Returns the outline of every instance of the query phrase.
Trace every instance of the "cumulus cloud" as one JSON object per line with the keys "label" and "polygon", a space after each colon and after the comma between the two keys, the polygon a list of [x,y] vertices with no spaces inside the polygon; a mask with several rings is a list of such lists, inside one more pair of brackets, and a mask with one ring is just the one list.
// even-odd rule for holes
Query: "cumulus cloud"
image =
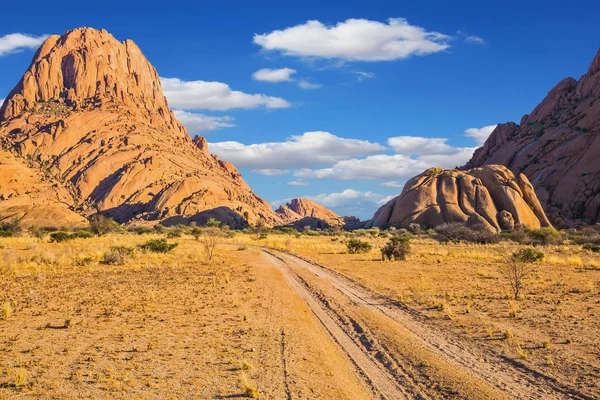
{"label": "cumulus cloud", "polygon": [[485,45],[485,43],[486,43],[484,39],[480,37],[472,35],[465,37],[465,42],[472,44],[479,45]]}
{"label": "cumulus cloud", "polygon": [[227,110],[237,108],[249,109],[263,106],[270,109],[285,108],[291,107],[291,104],[283,98],[275,97],[262,94],[249,94],[239,91],[232,90],[227,84],[219,82],[195,81],[183,81],[177,78],[166,78],[162,77],[161,80],[163,91],[171,107],[182,109],[191,110],[207,109],[210,110]]}
{"label": "cumulus cloud", "polygon": [[268,176],[280,176],[288,174],[290,171],[286,169],[264,168],[266,169],[255,169],[251,171],[253,172],[261,175]]}
{"label": "cumulus cloud", "polygon": [[380,144],[362,140],[338,137],[328,132],[318,131],[314,132],[307,132],[287,138],[285,142],[271,142],[247,145],[234,141],[210,143],[209,148],[211,152],[226,160],[233,162],[237,166],[242,168],[265,169],[279,169],[309,167],[324,165],[329,165],[343,159],[370,154],[385,150]]}
{"label": "cumulus cloud", "polygon": [[336,59],[348,61],[389,61],[402,59],[415,55],[423,56],[443,51],[450,47],[448,43],[450,36],[409,24],[405,18],[389,18],[386,23],[364,19],[349,19],[332,26],[328,26],[317,20],[311,20],[306,23],[267,33],[254,35],[253,42],[267,51],[278,51],[285,55],[313,58]]}
{"label": "cumulus cloud", "polygon": [[470,128],[465,131],[465,135],[472,138],[476,140],[477,145],[482,146],[493,131],[498,125],[489,125],[491,126],[486,126],[479,128]]}
{"label": "cumulus cloud", "polygon": [[290,68],[272,69],[264,68],[257,71],[252,75],[255,80],[275,83],[288,81],[292,81],[291,75],[295,74],[296,70]]}
{"label": "cumulus cloud", "polygon": [[230,127],[234,127],[233,118],[228,116],[212,116],[184,111],[185,110],[173,110],[176,117],[187,129],[190,134],[212,131],[217,129]]}
{"label": "cumulus cloud", "polygon": [[295,172],[295,176],[301,178],[331,179],[342,180],[387,180],[406,179],[416,175],[431,167],[452,168],[466,163],[472,155],[475,148],[457,148],[454,154],[434,154],[424,155],[414,158],[404,154],[387,155],[383,154],[369,156],[361,159],[355,158],[338,161],[332,167],[320,169],[300,169]]}
{"label": "cumulus cloud", "polygon": [[12,53],[21,51],[25,49],[36,49],[50,36],[48,35],[34,36],[25,34],[17,33],[9,34],[0,37],[0,56],[3,56]]}
{"label": "cumulus cloud", "polygon": [[397,137],[392,137],[388,139],[388,145],[394,149],[398,153],[410,155],[437,154],[452,154],[457,152],[457,148],[447,144],[447,138],[430,138],[410,136],[399,136]]}
{"label": "cumulus cloud", "polygon": [[298,86],[303,89],[309,89],[307,90],[314,89],[318,89],[322,87],[322,84],[312,83],[304,79],[302,79],[298,82]]}
{"label": "cumulus cloud", "polygon": [[296,186],[308,186],[309,184],[309,183],[304,181],[300,179],[292,181],[286,183],[287,185]]}

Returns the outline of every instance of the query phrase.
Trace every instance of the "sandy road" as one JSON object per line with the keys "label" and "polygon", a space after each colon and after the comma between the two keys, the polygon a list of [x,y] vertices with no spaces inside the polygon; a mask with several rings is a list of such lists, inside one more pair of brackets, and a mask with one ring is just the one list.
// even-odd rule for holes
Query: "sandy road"
{"label": "sandy road", "polygon": [[[301,257],[277,250],[263,248],[262,250],[274,264],[278,265],[292,288],[306,301],[318,319],[353,362],[370,387],[383,398],[391,399],[412,398],[437,398],[440,394],[420,386],[409,373],[403,373],[402,364],[391,370],[382,359],[394,358],[393,354],[374,357],[361,340],[346,329],[329,306],[327,299],[316,293],[310,282],[300,276],[299,272],[308,273],[323,280],[349,299],[358,307],[390,319],[399,324],[417,339],[422,346],[438,358],[487,385],[510,397],[520,399],[593,399],[593,398],[551,378],[492,353],[485,354],[485,362],[481,358],[481,349],[477,350],[449,334],[431,326],[410,311],[379,296],[342,275]],[[387,349],[378,349],[380,354]],[[422,361],[414,360],[417,364]]]}

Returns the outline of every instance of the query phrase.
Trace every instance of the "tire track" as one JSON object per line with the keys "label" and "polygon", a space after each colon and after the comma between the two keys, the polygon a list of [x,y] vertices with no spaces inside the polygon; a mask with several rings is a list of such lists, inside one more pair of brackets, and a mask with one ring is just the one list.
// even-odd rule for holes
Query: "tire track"
{"label": "tire track", "polygon": [[333,339],[337,343],[358,369],[367,386],[380,398],[388,400],[422,398],[419,394],[406,389],[398,385],[395,378],[375,359],[370,356],[367,350],[357,344],[329,314],[325,306],[303,285],[301,281],[288,265],[286,261],[269,250],[261,249],[272,263],[279,266],[288,284],[307,304],[325,329],[329,332]]}
{"label": "tire track", "polygon": [[383,315],[399,323],[406,329],[422,341],[425,348],[438,355],[442,359],[497,388],[514,398],[535,400],[542,398],[592,400],[595,398],[537,371],[526,368],[520,368],[502,357],[486,351],[487,362],[481,362],[478,357],[462,344],[447,337],[441,332],[428,326],[411,312],[395,305],[387,299],[377,295],[346,277],[338,273],[304,258],[278,250],[268,249],[262,249],[281,259],[283,263],[291,262],[307,270],[316,276],[324,279],[356,304],[372,311]]}

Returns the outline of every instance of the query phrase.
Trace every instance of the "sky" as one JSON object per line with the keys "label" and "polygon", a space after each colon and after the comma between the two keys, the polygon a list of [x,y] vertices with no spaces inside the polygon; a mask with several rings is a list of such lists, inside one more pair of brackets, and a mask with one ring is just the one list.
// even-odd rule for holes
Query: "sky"
{"label": "sky", "polygon": [[178,2],[160,3],[109,0],[61,7],[51,2],[34,0],[27,3],[6,2],[0,15],[0,102],[16,85],[44,37],[83,26],[109,30],[118,40],[133,39],[158,71],[169,104],[191,135],[200,134],[208,139],[210,151],[235,164],[254,191],[275,206],[295,197],[309,197],[341,214],[369,219],[378,207],[399,194],[406,180],[430,167],[452,168],[464,164],[499,123],[518,120],[531,111],[560,80],[570,76],[578,78],[586,72],[600,45],[600,2],[516,1],[489,2],[473,1],[318,1],[286,2],[264,1]]}

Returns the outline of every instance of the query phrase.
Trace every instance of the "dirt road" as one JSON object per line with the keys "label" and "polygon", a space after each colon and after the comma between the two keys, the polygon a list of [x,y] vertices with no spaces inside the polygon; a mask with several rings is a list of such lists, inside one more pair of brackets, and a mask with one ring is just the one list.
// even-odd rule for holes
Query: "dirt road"
{"label": "dirt road", "polygon": [[[340,274],[300,257],[276,250],[263,248],[262,250],[271,262],[279,266],[289,284],[307,303],[317,318],[356,366],[359,373],[368,385],[383,398],[390,399],[413,398],[508,398],[529,399],[552,398],[589,399],[593,398],[513,361],[483,350],[429,325],[424,318],[399,304],[381,297]],[[392,329],[403,333],[399,338],[393,333],[387,335],[378,331],[376,324],[386,327],[388,323]],[[341,302],[348,302],[344,307],[335,307]]]}

